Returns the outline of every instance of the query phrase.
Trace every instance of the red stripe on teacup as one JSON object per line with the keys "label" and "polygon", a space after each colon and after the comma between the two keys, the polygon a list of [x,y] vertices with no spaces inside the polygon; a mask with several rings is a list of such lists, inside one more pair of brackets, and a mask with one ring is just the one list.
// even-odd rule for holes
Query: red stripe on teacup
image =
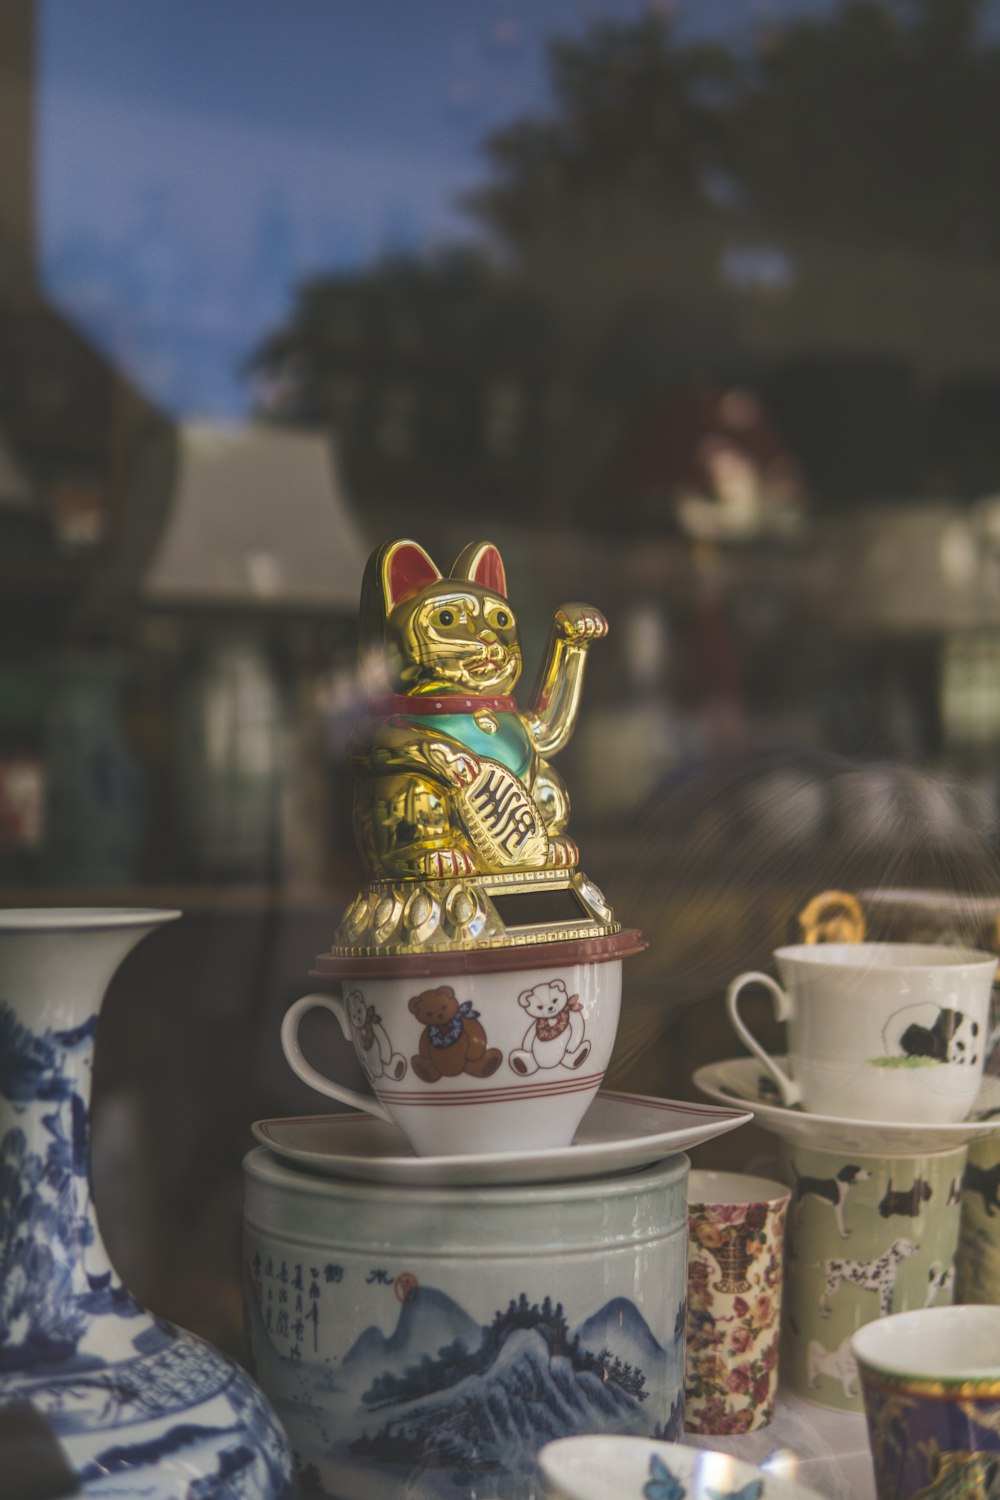
{"label": "red stripe on teacup", "polygon": [[[453,1098],[494,1098],[500,1095],[514,1097],[531,1097],[535,1092],[569,1091],[598,1085],[604,1076],[602,1072],[588,1075],[570,1075],[562,1079],[540,1077],[534,1082],[514,1081],[500,1086],[451,1089],[439,1091]],[[421,1089],[399,1089],[384,1086],[379,1092],[380,1099],[388,1100],[411,1098],[432,1104],[438,1096],[435,1084]]]}
{"label": "red stripe on teacup", "polygon": [[379,1097],[389,1106],[433,1106],[501,1103],[543,1098],[596,1089],[603,1075],[590,1075],[583,1078],[545,1085],[517,1086],[502,1089],[456,1090],[432,1095],[425,1091],[408,1091],[384,1090]]}

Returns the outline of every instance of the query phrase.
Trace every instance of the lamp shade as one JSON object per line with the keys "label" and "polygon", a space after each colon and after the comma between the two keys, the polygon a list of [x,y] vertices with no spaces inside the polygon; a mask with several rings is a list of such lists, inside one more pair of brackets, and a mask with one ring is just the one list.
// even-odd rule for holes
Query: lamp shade
{"label": "lamp shade", "polygon": [[172,606],[223,605],[331,610],[356,609],[367,549],[341,490],[329,434],[270,426],[192,422],[182,425],[176,487],[160,542],[144,578],[142,592],[145,603]]}

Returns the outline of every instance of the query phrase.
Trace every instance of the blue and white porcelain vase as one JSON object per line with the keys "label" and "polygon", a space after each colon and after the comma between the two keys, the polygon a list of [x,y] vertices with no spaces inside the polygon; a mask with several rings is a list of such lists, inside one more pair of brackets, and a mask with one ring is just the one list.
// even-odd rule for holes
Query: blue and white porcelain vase
{"label": "blue and white porcelain vase", "polygon": [[130,1296],[110,1265],[97,1225],[89,1182],[89,1106],[96,1018],[108,982],[133,945],[178,912],[118,909],[0,910],[0,1406],[27,1401],[43,1416],[87,1499],[142,1496],[152,1500],[276,1500],[293,1494],[288,1439],[268,1403],[244,1371],[210,1345],[147,1312]]}

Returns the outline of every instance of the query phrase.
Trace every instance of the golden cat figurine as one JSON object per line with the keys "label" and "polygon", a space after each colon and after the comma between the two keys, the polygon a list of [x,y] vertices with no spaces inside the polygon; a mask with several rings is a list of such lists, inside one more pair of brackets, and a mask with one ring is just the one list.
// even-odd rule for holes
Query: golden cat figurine
{"label": "golden cat figurine", "polygon": [[356,775],[355,834],[370,879],[430,879],[542,869],[572,870],[577,864],[577,847],[565,833],[570,805],[564,785],[547,761],[570,739],[578,711],[585,661],[590,645],[608,632],[603,615],[589,605],[567,604],[556,612],[529,712],[520,713],[511,695],[522,670],[521,648],[500,553],[489,541],[465,547],[444,576],[416,541],[396,540],[385,544],[369,558],[360,598],[362,662],[379,663],[395,691],[370,699],[370,716],[359,725],[347,750]]}

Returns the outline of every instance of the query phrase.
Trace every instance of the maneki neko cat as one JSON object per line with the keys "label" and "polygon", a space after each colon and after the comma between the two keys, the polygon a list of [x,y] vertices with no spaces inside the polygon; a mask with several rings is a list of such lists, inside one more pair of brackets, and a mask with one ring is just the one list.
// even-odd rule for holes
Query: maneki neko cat
{"label": "maneki neko cat", "polygon": [[588,648],[608,631],[601,612],[585,604],[566,604],[556,611],[529,710],[521,713],[512,695],[523,665],[518,632],[500,552],[488,541],[467,545],[444,574],[416,541],[394,539],[369,558],[361,595],[360,650],[367,681],[379,684],[347,750],[356,778],[355,835],[369,885],[345,917],[340,943],[384,946],[378,928],[393,927],[394,944],[400,940],[398,904],[407,904],[408,947],[413,948],[423,927],[430,947],[450,921],[455,938],[490,941],[495,908],[475,894],[484,887],[518,886],[520,877],[535,876],[534,886],[572,883],[587,914],[605,930],[612,919],[598,890],[577,873],[578,849],[566,831],[570,806],[565,786],[548,761],[571,737],[578,711]]}
{"label": "maneki neko cat", "polygon": [[564,784],[546,760],[565,746],[575,726],[587,649],[608,630],[603,616],[589,605],[569,604],[557,610],[530,712],[520,713],[511,695],[523,668],[517,623],[508,599],[505,571],[498,549],[487,541],[466,546],[444,576],[419,544],[402,539],[384,545],[370,559],[362,591],[361,619],[362,651],[369,657],[381,654],[397,692],[371,700],[372,718],[362,724],[348,751],[357,776],[356,835],[369,872],[403,876],[446,877],[507,870],[575,866],[578,850],[565,833],[569,806]]}

